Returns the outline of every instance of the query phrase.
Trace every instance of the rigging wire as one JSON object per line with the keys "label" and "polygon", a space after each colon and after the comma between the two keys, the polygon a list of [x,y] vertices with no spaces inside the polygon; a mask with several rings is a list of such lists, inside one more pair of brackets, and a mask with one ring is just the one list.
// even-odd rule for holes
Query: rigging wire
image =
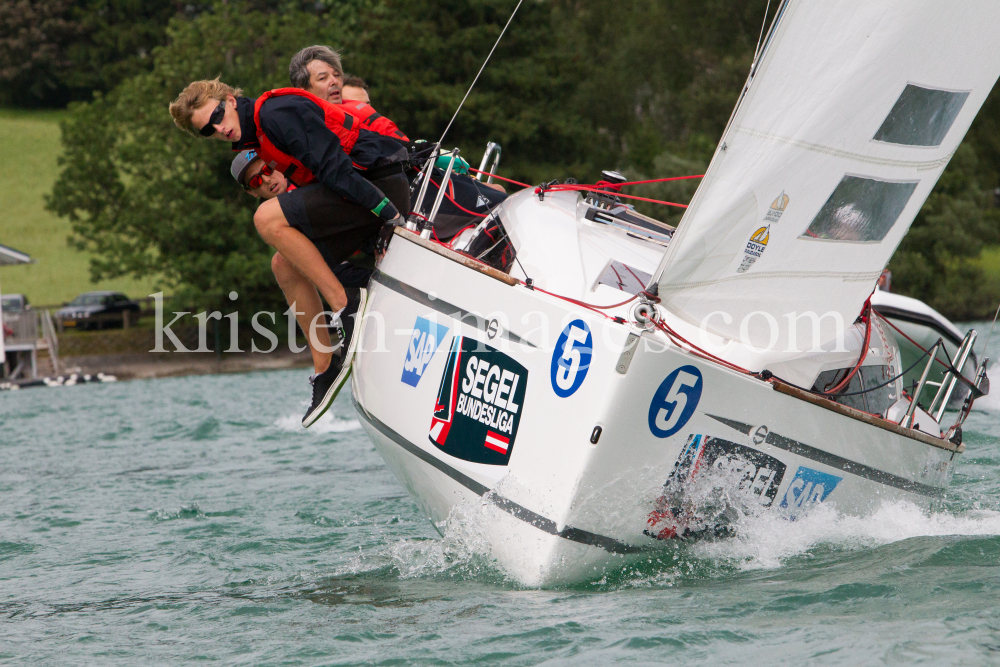
{"label": "rigging wire", "polygon": [[[548,192],[563,192],[568,191],[606,193],[608,192],[602,188],[584,185],[572,184],[574,185],[555,185],[544,188],[540,186],[536,187],[536,194]],[[615,192],[613,196],[680,208],[688,208],[688,204],[683,204],[661,200],[647,198]]]}
{"label": "rigging wire", "polygon": [[[926,354],[930,352],[922,346],[904,332],[891,321],[876,310],[874,311],[879,318],[891,327],[908,341]],[[948,368],[948,364],[935,356],[937,363]],[[947,350],[942,347],[942,350],[947,357],[948,355]]]}
{"label": "rigging wire", "polygon": [[992,336],[993,332],[998,316],[1000,316],[1000,304],[998,304],[998,309],[991,326],[990,332],[987,338],[983,348],[983,355],[987,354],[986,353],[988,344]]}
{"label": "rigging wire", "polygon": [[760,53],[760,47],[763,35],[767,22],[767,17],[769,10],[770,0],[768,0],[762,25],[755,52],[754,60],[751,68],[751,72],[755,71]]}
{"label": "rigging wire", "polygon": [[505,33],[524,0],[519,0],[518,3],[500,34],[496,42],[484,62],[448,124],[445,129],[438,142],[439,146],[443,144],[444,139],[447,134],[465,102],[475,85]]}
{"label": "rigging wire", "polygon": [[[836,394],[836,398],[851,396],[862,395],[884,387],[903,377],[914,369],[924,358],[928,356],[929,352],[925,350],[923,354],[908,368],[897,375],[879,385],[867,388],[860,391],[845,393]],[[809,389],[795,384],[783,379],[773,376],[777,380],[791,387],[819,396],[827,397],[825,395],[813,389]]]}

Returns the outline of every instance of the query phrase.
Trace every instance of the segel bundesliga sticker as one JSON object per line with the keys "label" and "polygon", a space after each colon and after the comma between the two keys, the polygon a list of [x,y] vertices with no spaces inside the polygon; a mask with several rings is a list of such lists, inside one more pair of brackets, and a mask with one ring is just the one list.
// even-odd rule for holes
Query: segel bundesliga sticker
{"label": "segel bundesliga sticker", "polygon": [[709,436],[696,435],[690,438],[665,485],[665,489],[674,490],[715,474],[718,481],[734,484],[737,490],[768,508],[773,503],[786,470],[785,464],[771,456],[746,446]]}
{"label": "segel bundesliga sticker", "polygon": [[667,481],[653,511],[648,516],[646,534],[659,539],[678,537],[691,537],[710,533],[726,525],[730,507],[742,498],[764,507],[770,507],[774,502],[786,470],[785,464],[772,456],[740,444],[705,435],[698,434],[690,436]]}
{"label": "segel bundesliga sticker", "polygon": [[448,332],[448,327],[430,321],[422,317],[417,317],[408,345],[407,354],[403,366],[401,381],[411,386],[416,387],[441,342]]}
{"label": "segel bundesliga sticker", "polygon": [[453,340],[440,386],[429,433],[429,440],[447,454],[466,461],[494,465],[507,465],[514,445],[523,406],[528,374],[526,369],[507,355],[475,339],[457,335]]}
{"label": "segel bundesliga sticker", "polygon": [[780,509],[790,510],[788,515],[794,520],[796,511],[806,510],[810,506],[825,500],[843,478],[802,466],[800,466],[789,485],[779,506]]}

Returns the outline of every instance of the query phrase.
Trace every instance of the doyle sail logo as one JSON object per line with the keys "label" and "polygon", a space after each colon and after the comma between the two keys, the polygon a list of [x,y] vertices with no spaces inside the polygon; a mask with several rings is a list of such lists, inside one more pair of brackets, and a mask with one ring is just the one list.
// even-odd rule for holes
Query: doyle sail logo
{"label": "doyle sail logo", "polygon": [[779,508],[788,511],[790,518],[795,518],[796,513],[800,513],[809,507],[825,500],[836,487],[842,479],[841,477],[800,466],[785,492]]}
{"label": "doyle sail logo", "polygon": [[775,199],[765,217],[765,222],[777,222],[781,217],[789,202],[789,197],[783,192]]}
{"label": "doyle sail logo", "polygon": [[743,259],[737,270],[740,274],[744,273],[763,255],[768,243],[770,231],[770,225],[779,221],[789,202],[789,197],[783,192],[773,201],[770,208],[765,215],[761,225],[751,235],[745,246]]}
{"label": "doyle sail logo", "polygon": [[448,327],[430,321],[422,317],[417,317],[408,344],[407,353],[403,366],[401,381],[411,386],[416,387],[441,342],[447,334]]}
{"label": "doyle sail logo", "polygon": [[507,465],[515,443],[527,385],[528,371],[511,357],[475,339],[457,335],[453,340],[440,386],[429,432],[429,440],[446,453],[462,460],[492,465]]}

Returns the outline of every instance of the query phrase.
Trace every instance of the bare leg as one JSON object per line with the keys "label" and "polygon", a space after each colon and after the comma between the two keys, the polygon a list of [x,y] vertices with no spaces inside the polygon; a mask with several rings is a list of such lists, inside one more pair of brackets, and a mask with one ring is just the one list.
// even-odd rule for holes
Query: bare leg
{"label": "bare leg", "polygon": [[322,257],[315,245],[299,231],[290,227],[276,198],[260,204],[254,216],[255,227],[265,242],[275,249],[301,274],[313,284],[334,311],[339,311],[347,305],[347,298],[344,289]]}
{"label": "bare leg", "polygon": [[332,347],[327,328],[323,325],[315,329],[315,341],[310,333],[311,324],[322,311],[322,302],[316,287],[280,254],[276,252],[271,261],[272,270],[286,298],[288,304],[295,307],[298,324],[305,335],[311,352],[316,373],[321,373],[329,367],[332,353],[323,351]]}

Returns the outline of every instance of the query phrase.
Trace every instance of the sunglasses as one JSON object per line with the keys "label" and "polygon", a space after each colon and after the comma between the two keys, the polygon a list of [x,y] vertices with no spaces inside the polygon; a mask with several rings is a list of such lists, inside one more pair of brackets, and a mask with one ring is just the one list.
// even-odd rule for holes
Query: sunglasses
{"label": "sunglasses", "polygon": [[216,132],[214,125],[221,123],[225,115],[226,107],[226,100],[222,100],[212,113],[209,120],[199,131],[200,135],[207,138],[212,136]]}
{"label": "sunglasses", "polygon": [[258,188],[263,184],[263,177],[270,176],[274,173],[274,169],[268,165],[264,165],[260,171],[251,177],[245,185],[245,189],[250,190]]}

